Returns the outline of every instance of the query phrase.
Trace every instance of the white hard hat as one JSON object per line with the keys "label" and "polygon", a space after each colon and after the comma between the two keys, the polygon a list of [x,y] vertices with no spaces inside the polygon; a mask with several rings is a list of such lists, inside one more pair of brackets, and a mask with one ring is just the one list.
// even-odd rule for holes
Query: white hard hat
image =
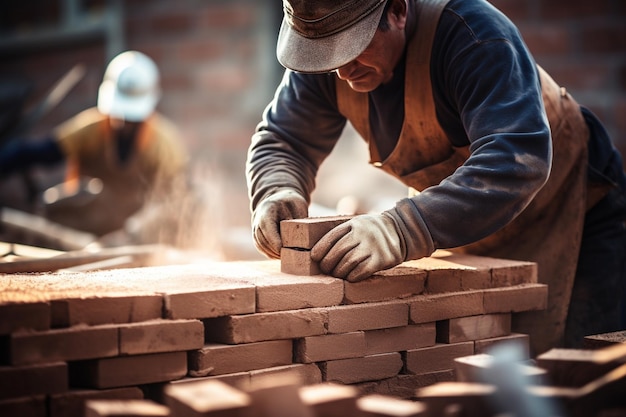
{"label": "white hard hat", "polygon": [[107,67],[103,80],[99,88],[97,108],[101,113],[124,120],[136,122],[142,121],[152,114],[160,98],[159,71],[153,60],[141,52],[133,51],[126,51],[113,58]]}

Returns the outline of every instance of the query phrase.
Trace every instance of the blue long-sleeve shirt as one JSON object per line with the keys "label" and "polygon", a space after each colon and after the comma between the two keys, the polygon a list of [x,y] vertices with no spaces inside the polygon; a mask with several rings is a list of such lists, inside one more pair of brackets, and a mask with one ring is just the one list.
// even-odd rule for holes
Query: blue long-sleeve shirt
{"label": "blue long-sleeve shirt", "polygon": [[[470,145],[472,154],[463,167],[437,186],[429,188],[411,200],[424,221],[436,248],[451,248],[477,241],[506,225],[525,207],[544,183],[550,170],[551,150],[550,130],[542,103],[541,89],[534,60],[514,25],[488,2],[481,0],[451,0],[443,13],[435,37],[431,59],[431,80],[438,121],[452,144],[456,146]],[[288,70],[254,135],[249,153],[247,172],[253,208],[262,196],[276,187],[291,186],[308,197],[314,188],[317,170],[342,133],[346,121],[337,108],[334,74],[300,74]],[[371,129],[382,158],[390,154],[397,142],[405,115],[404,100],[405,60],[401,59],[395,69],[393,80],[369,93]],[[595,117],[583,109],[592,134],[590,150],[590,171],[614,182],[623,183],[621,159]]]}

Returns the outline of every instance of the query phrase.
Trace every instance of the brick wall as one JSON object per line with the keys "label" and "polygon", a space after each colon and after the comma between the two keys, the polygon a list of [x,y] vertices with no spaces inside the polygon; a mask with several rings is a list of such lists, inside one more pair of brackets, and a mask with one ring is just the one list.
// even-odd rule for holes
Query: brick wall
{"label": "brick wall", "polygon": [[[142,50],[154,58],[162,71],[164,96],[159,108],[181,127],[188,146],[197,162],[205,168],[206,180],[220,183],[216,196],[229,205],[225,221],[247,226],[249,220],[243,166],[250,136],[265,105],[271,97],[282,71],[275,59],[274,49],[281,13],[279,0],[224,0],[200,1],[134,0],[123,2],[122,29],[124,48]],[[621,0],[598,0],[591,2],[580,0],[492,0],[493,4],[505,12],[519,27],[537,61],[581,102],[591,108],[605,123],[617,146],[626,154],[626,59],[626,27],[623,23],[626,12],[626,4]],[[0,49],[0,79],[10,75],[26,78],[33,83],[32,103],[77,62],[85,63],[87,74],[62,102],[39,122],[30,132],[35,137],[84,108],[95,104],[97,88],[110,53],[110,40],[103,34],[40,46],[31,45],[18,51]],[[335,157],[323,167],[316,197],[319,201],[333,203],[322,194],[326,181],[336,183],[337,178],[330,179]],[[0,6],[0,24],[29,30],[28,26],[10,21],[12,1]],[[96,8],[106,2],[92,0],[86,3]],[[23,18],[25,11],[13,15]]]}

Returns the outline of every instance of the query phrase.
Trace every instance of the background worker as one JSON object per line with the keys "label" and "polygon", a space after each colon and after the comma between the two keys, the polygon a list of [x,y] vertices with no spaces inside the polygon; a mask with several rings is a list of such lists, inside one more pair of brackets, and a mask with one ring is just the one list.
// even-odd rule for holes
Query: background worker
{"label": "background worker", "polygon": [[[133,241],[129,234],[147,233],[147,227],[164,227],[168,222],[165,217],[155,220],[171,204],[172,190],[185,185],[188,156],[179,132],[172,122],[155,110],[161,95],[159,70],[152,59],[139,51],[126,51],[113,58],[107,67],[98,92],[97,106],[85,110],[59,126],[45,139],[34,141],[14,140],[0,151],[0,175],[5,176],[33,165],[49,166],[66,162],[66,182],[46,191],[42,216],[60,224],[100,236],[107,236],[108,242],[129,243]],[[174,211],[169,216],[180,216]]]}
{"label": "background worker", "polygon": [[539,280],[550,287],[547,310],[516,315],[514,330],[529,334],[534,355],[559,345],[578,346],[584,336],[619,329],[619,307],[625,279],[626,228],[626,182],[621,159],[597,117],[581,106],[538,67],[512,22],[485,0],[424,1],[420,0],[390,0],[338,1],[284,0],[284,17],[277,44],[277,58],[287,70],[251,141],[246,168],[251,203],[253,236],[258,249],[270,257],[279,257],[281,244],[279,228],[280,220],[306,217],[318,169],[334,147],[348,119],[369,145],[370,162],[401,181],[415,191],[382,213],[360,215],[328,232],[312,249],[311,256],[325,273],[355,282],[405,261],[429,256],[437,249],[453,249],[473,254],[538,262]]}

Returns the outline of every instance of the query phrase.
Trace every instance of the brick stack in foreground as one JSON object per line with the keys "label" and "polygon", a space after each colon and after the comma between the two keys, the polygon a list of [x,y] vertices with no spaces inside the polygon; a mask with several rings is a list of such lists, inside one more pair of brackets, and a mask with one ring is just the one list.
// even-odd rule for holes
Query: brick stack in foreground
{"label": "brick stack in foreground", "polygon": [[325,276],[300,276],[281,273],[279,261],[232,262],[200,262],[192,264],[122,269],[107,271],[0,275],[0,415],[43,416],[81,416],[85,399],[158,399],[163,387],[194,381],[218,380],[243,390],[254,385],[257,379],[289,372],[298,374],[304,386],[328,382],[349,385],[363,394],[379,394],[403,398],[413,397],[416,388],[442,381],[454,381],[454,358],[479,353],[497,341],[516,339],[527,342],[527,335],[511,334],[510,319],[518,312],[545,308],[547,287],[536,283],[536,265],[531,263],[458,255],[441,251],[426,259],[406,263],[357,284]]}

